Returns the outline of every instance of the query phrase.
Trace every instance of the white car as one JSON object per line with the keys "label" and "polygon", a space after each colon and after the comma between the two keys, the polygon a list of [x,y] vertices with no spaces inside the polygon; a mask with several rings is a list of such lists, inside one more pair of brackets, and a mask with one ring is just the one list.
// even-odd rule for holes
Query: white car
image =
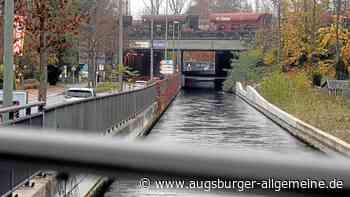
{"label": "white car", "polygon": [[136,81],[134,85],[135,89],[141,89],[147,87],[147,81]]}
{"label": "white car", "polygon": [[95,89],[89,88],[69,88],[66,92],[65,96],[65,100],[68,101],[75,101],[89,98],[97,96],[94,90]]}

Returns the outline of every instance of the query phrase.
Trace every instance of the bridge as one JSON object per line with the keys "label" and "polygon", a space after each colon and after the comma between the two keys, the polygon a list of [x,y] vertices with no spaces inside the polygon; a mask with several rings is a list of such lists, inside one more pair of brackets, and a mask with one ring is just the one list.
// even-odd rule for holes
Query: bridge
{"label": "bridge", "polygon": [[[239,58],[231,53],[239,54],[241,52],[246,50],[246,46],[244,46],[244,42],[250,42],[247,40],[254,38],[254,33],[240,35],[235,32],[228,33],[218,32],[207,33],[203,32],[193,32],[182,35],[176,39],[165,40],[160,37],[153,41],[154,61],[154,67],[155,75],[160,75],[159,73],[160,61],[165,58],[165,49],[168,49],[168,57],[171,57],[181,69],[184,77],[184,86],[193,86],[194,83],[207,81],[213,83],[215,87],[220,88],[224,79],[226,78],[227,74],[226,70],[231,68],[231,58]],[[141,35],[137,34],[138,36],[131,34],[129,44],[129,49],[135,55],[130,58],[130,66],[136,69],[142,74],[147,75],[150,71],[151,41],[147,35]],[[198,68],[196,71],[192,70],[191,71],[186,68],[189,64],[193,66],[197,64],[201,67],[212,64],[216,67],[212,68],[212,73]],[[209,52],[213,54],[212,60],[202,60],[195,58],[192,54],[198,54],[202,53],[202,57]]]}
{"label": "bridge", "polygon": [[[216,39],[212,38],[214,39],[198,40],[200,39],[186,40],[154,40],[154,48],[157,50],[165,50],[163,49],[167,48],[170,50],[182,50],[180,51],[189,50],[203,50],[208,51],[206,50],[219,51],[242,51],[246,50],[246,46],[245,48],[242,43],[239,39],[237,40],[228,40]],[[145,40],[130,40],[129,43],[129,48],[134,50],[141,49],[150,49],[151,47],[151,41],[147,39]]]}

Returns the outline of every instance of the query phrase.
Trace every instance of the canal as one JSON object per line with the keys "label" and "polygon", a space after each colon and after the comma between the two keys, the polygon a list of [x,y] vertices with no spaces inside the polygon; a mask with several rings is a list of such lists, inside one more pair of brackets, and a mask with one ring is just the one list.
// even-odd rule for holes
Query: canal
{"label": "canal", "polygon": [[[237,151],[250,149],[282,152],[288,154],[302,154],[312,152],[310,148],[295,138],[236,96],[231,94],[205,89],[193,89],[182,91],[145,140],[159,141],[173,143],[196,145],[206,147],[212,147],[233,150]],[[105,195],[105,197],[149,197],[198,196],[206,196],[202,194],[178,194],[168,191],[144,191],[137,186],[138,180],[120,181],[116,180]],[[213,196],[212,194],[207,196]]]}

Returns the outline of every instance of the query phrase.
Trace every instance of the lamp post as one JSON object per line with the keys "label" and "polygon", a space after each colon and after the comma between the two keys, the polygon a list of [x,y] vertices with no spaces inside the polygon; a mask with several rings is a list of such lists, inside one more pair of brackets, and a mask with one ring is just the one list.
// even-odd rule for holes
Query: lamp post
{"label": "lamp post", "polygon": [[154,19],[152,14],[151,23],[151,33],[150,50],[150,54],[151,58],[150,63],[150,79],[153,80],[154,70],[153,72],[154,68]]}
{"label": "lamp post", "polygon": [[181,62],[181,57],[182,59],[181,54],[180,44],[181,36],[181,24],[179,24],[178,27],[178,45],[177,49],[178,51],[177,55],[178,59],[177,57],[178,61],[178,65],[180,66]]}
{"label": "lamp post", "polygon": [[[13,34],[14,12],[14,1],[12,0],[6,0],[5,2],[4,13],[4,81],[3,85],[4,90],[3,101],[4,106],[10,106],[12,105],[13,95],[13,83],[14,75],[13,70],[14,68],[13,50]],[[5,122],[10,117],[6,113],[5,117]]]}
{"label": "lamp post", "polygon": [[165,35],[165,49],[164,54],[165,58],[163,59],[167,60],[168,58],[168,1],[170,0],[166,0],[166,6],[165,10],[166,8],[165,15],[166,24],[165,27],[166,29],[165,32],[166,30]]}
{"label": "lamp post", "polygon": [[173,24],[173,48],[172,52],[173,60],[175,59],[175,37],[176,25],[180,23],[178,21],[174,21]]}
{"label": "lamp post", "polygon": [[123,46],[124,42],[123,44],[123,35],[124,31],[123,26],[124,28],[123,21],[123,0],[119,0],[119,30],[119,55],[118,64],[121,65],[123,64],[123,50],[124,52]]}

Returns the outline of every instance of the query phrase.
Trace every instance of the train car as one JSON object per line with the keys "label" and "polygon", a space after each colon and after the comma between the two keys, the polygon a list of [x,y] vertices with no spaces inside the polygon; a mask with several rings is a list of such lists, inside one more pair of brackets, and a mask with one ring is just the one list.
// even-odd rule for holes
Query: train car
{"label": "train car", "polygon": [[271,22],[272,16],[271,14],[260,13],[242,12],[235,12],[233,13],[213,13],[209,15],[209,17],[210,27],[211,31],[231,32],[238,31],[255,31],[263,27]]}

